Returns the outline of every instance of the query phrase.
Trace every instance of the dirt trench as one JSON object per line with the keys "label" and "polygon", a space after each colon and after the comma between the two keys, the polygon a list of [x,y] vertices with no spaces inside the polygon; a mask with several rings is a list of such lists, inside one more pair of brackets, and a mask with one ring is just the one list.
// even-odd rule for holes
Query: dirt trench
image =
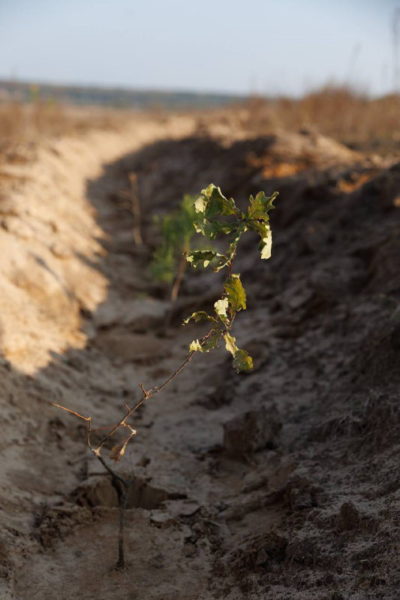
{"label": "dirt trench", "polygon": [[[54,154],[57,168],[65,168],[63,189],[58,175],[47,187],[37,183],[36,193],[50,188],[45,205],[29,196],[29,185],[22,183],[13,191],[29,204],[3,205],[3,245],[15,244],[13,258],[2,265],[4,283],[2,331],[2,403],[4,419],[1,501],[3,598],[118,599],[328,599],[397,598],[400,579],[396,558],[398,540],[399,307],[400,167],[356,154],[327,139],[305,133],[249,139],[242,132],[196,131],[193,121],[176,119],[165,123],[135,124],[122,139],[87,139],[78,158],[62,147],[42,157],[29,177]],[[162,289],[149,278],[148,261],[155,238],[152,216],[177,204],[183,193],[197,191],[212,181],[240,200],[258,189],[282,191],[273,220],[274,250],[272,261],[260,263],[250,236],[238,265],[249,293],[249,311],[238,319],[236,335],[256,359],[252,375],[236,376],[222,350],[214,356],[201,356],[160,396],[150,401],[133,423],[139,433],[119,468],[122,474],[135,478],[126,510],[127,569],[114,571],[117,540],[117,495],[107,475],[86,449],[82,422],[48,405],[54,400],[94,418],[99,427],[116,422],[124,405],[139,399],[138,384],[159,383],[185,357],[188,340],[198,336],[198,329],[181,329],[181,318],[195,306],[207,306],[220,293],[212,274],[188,277],[168,328],[164,322],[170,307]],[[128,174],[137,173],[144,216],[144,248],[134,247],[132,236],[132,216],[127,204]],[[67,169],[81,169],[71,197]],[[20,234],[22,220],[35,234]],[[59,193],[67,194],[66,203],[56,204]],[[89,166],[82,158],[84,147],[91,158]],[[48,228],[39,227],[46,213]],[[22,263],[23,251],[31,262]]]}

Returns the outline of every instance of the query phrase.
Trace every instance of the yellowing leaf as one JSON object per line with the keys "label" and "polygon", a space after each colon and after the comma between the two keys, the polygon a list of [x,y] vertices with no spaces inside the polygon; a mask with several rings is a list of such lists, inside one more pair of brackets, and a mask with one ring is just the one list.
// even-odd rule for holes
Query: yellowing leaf
{"label": "yellowing leaf", "polygon": [[238,348],[236,342],[236,338],[229,333],[225,331],[224,336],[226,350],[233,356],[233,366],[237,372],[245,372],[249,371],[253,369],[253,361],[250,355],[244,350]]}
{"label": "yellowing leaf", "polygon": [[204,213],[206,209],[207,205],[207,202],[206,198],[202,195],[200,195],[195,201],[194,205],[197,213]]}
{"label": "yellowing leaf", "polygon": [[247,372],[253,370],[253,359],[245,350],[239,349],[235,354],[233,362],[233,365],[237,372]]}
{"label": "yellowing leaf", "polygon": [[209,321],[216,322],[216,319],[205,311],[198,311],[193,313],[183,321],[183,324],[186,325],[192,320],[196,322],[205,321]]}
{"label": "yellowing leaf", "polygon": [[233,312],[235,312],[246,309],[246,294],[243,286],[240,279],[240,275],[236,274],[232,274],[225,283],[224,288],[226,292],[229,304],[229,306]]}
{"label": "yellowing leaf", "polygon": [[235,354],[238,350],[238,348],[236,344],[236,338],[231,335],[227,332],[224,334],[225,344],[226,350],[232,354],[232,356],[235,356]]}
{"label": "yellowing leaf", "polygon": [[222,298],[214,303],[215,312],[222,320],[226,320],[228,315],[227,316],[227,312],[229,305],[228,298]]}
{"label": "yellowing leaf", "polygon": [[225,216],[237,214],[237,209],[233,199],[227,199],[222,193],[221,189],[213,184],[210,184],[208,187],[202,190],[201,195],[202,199],[207,203],[204,212],[207,218],[211,218],[220,215]]}
{"label": "yellowing leaf", "polygon": [[261,258],[264,259],[268,259],[271,257],[272,249],[272,233],[270,228],[268,226],[267,235],[261,239]]}
{"label": "yellowing leaf", "polygon": [[216,348],[221,338],[222,333],[221,329],[217,328],[214,328],[210,333],[203,341],[202,344],[203,352],[208,352]]}
{"label": "yellowing leaf", "polygon": [[189,351],[192,352],[198,351],[201,352],[208,352],[216,348],[220,339],[222,334],[222,330],[217,327],[211,330],[205,337],[199,340],[199,339],[192,341],[189,347]]}
{"label": "yellowing leaf", "polygon": [[198,351],[202,352],[203,351],[202,346],[199,340],[197,339],[195,340],[193,340],[189,346],[189,351],[192,352]]}
{"label": "yellowing leaf", "polygon": [[216,259],[225,259],[225,257],[217,252],[213,250],[194,250],[187,255],[186,259],[195,269],[200,268],[206,268]]}
{"label": "yellowing leaf", "polygon": [[278,194],[276,191],[270,197],[266,196],[265,192],[261,191],[255,196],[257,197],[250,196],[249,203],[248,214],[247,212],[249,218],[255,220],[260,220],[268,221],[269,217],[268,215],[269,211],[275,208],[273,204],[274,200],[277,198]]}
{"label": "yellowing leaf", "polygon": [[262,259],[268,259],[271,257],[272,245],[272,236],[269,221],[269,211],[274,208],[273,202],[279,194],[275,192],[269,197],[267,197],[264,192],[259,192],[255,198],[250,196],[249,204],[246,221],[249,228],[258,233],[261,239],[260,244]]}

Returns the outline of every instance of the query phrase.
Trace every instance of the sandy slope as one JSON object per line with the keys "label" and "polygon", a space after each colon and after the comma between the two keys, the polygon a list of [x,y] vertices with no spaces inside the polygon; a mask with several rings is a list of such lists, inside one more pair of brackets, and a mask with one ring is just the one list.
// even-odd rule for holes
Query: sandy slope
{"label": "sandy slope", "polygon": [[[400,176],[398,167],[367,159],[316,135],[281,134],[249,141],[244,132],[213,125],[210,137],[202,133],[185,139],[194,124],[188,119],[175,118],[163,123],[133,123],[123,136],[102,132],[44,149],[37,162],[24,172],[27,181],[5,196],[1,243],[8,248],[0,262],[2,347],[4,358],[1,363],[3,434],[0,500],[2,529],[1,560],[4,581],[1,598],[31,599],[180,600],[223,598],[286,599],[397,598],[398,456],[399,333],[395,310],[398,305],[399,210]],[[137,399],[137,384],[159,382],[184,358],[187,341],[199,331],[179,329],[180,318],[195,305],[206,305],[220,292],[211,275],[188,278],[168,331],[163,327],[169,306],[147,274],[148,250],[133,248],[132,220],[122,193],[133,169],[139,176],[147,242],[153,243],[152,215],[173,206],[185,191],[194,192],[212,180],[240,199],[256,189],[281,189],[281,201],[274,217],[275,247],[272,261],[260,264],[249,237],[239,266],[249,290],[249,311],[238,320],[236,334],[255,357],[256,369],[250,376],[235,376],[224,354],[196,357],[192,367],[143,409],[136,422],[139,434],[120,467],[123,473],[135,477],[127,509],[128,568],[121,572],[114,571],[117,533],[117,493],[93,457],[87,454],[82,423],[47,405],[54,400],[94,417],[98,426],[116,422],[123,404]]]}
{"label": "sandy slope", "polygon": [[87,194],[88,182],[100,176],[104,164],[112,161],[158,138],[183,135],[189,132],[192,124],[188,118],[173,119],[167,124],[153,122],[144,117],[141,123],[138,116],[138,122],[127,124],[125,133],[93,132],[82,138],[59,139],[38,150],[37,160],[31,165],[3,167],[0,176],[7,174],[26,182],[12,191],[8,190],[0,206],[1,230],[0,247],[2,256],[1,273],[0,325],[2,350],[5,356],[13,365],[27,373],[31,373],[48,364],[51,352],[60,352],[72,347],[84,347],[86,339],[80,330],[79,311],[84,310],[93,311],[105,299],[107,292],[107,281],[96,266],[104,253],[101,241],[105,236],[96,220],[95,210]]}

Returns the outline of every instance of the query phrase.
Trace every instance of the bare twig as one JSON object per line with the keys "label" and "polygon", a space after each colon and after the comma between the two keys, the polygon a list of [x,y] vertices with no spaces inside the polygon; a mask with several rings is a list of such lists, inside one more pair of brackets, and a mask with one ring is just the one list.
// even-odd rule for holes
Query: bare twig
{"label": "bare twig", "polygon": [[[131,408],[127,407],[127,411],[124,417],[115,425],[111,429],[102,439],[96,447],[89,447],[96,456],[100,456],[101,450],[104,445],[116,432],[121,427],[127,427],[130,431],[129,437],[120,446],[125,450],[117,456],[111,456],[117,461],[124,453],[128,442],[137,432],[126,422],[144,403],[163,389],[183,370],[192,359],[194,352],[189,352],[184,360],[173,373],[169,375],[165,381],[160,386],[156,386],[147,390],[144,387],[142,383],[139,386],[142,392],[142,398]],[[73,413],[75,411],[68,411]]]}
{"label": "bare twig", "polygon": [[134,241],[136,246],[143,246],[143,240],[141,228],[141,209],[139,193],[138,178],[137,174],[131,173],[129,176],[130,186],[131,208],[133,219],[133,235]]}
{"label": "bare twig", "polygon": [[117,492],[119,507],[118,559],[117,557],[116,569],[121,569],[125,568],[125,512],[128,500],[129,490],[134,480],[126,480],[113,470],[100,453],[103,446],[115,433],[121,427],[126,427],[129,431],[129,435],[123,442],[113,448],[110,455],[113,460],[119,460],[124,454],[130,440],[136,435],[136,431],[127,423],[127,419],[133,415],[144,402],[160,392],[187,366],[192,359],[194,352],[189,352],[181,364],[166,379],[163,383],[148,390],[144,388],[143,383],[139,386],[142,392],[142,397],[132,408],[125,404],[126,412],[124,417],[105,435],[97,446],[93,446],[91,441],[92,425],[92,417],[86,417],[78,412],[63,406],[57,403],[51,403],[56,407],[61,409],[85,421],[87,425],[87,446],[96,457],[111,477],[113,485]]}
{"label": "bare twig", "polygon": [[86,417],[75,411],[57,403],[53,402],[52,405],[65,411],[78,417],[79,418],[88,422],[91,422],[92,418],[93,417]]}

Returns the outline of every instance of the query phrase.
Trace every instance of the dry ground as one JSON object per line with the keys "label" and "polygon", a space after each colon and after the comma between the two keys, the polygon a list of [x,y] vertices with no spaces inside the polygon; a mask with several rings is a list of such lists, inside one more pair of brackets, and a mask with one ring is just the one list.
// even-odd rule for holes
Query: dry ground
{"label": "dry ground", "polygon": [[[227,120],[173,116],[161,122],[144,116],[126,123],[124,131],[94,131],[41,144],[34,162],[4,165],[0,173],[0,279],[1,401],[3,425],[0,498],[2,599],[191,600],[199,599],[332,600],[397,599],[400,580],[398,553],[400,526],[399,428],[400,338],[400,167],[394,158],[369,157],[313,133],[273,133],[259,137]],[[272,222],[275,240],[272,260],[260,263],[250,235],[238,267],[249,291],[249,311],[238,318],[236,334],[255,358],[256,370],[247,376],[234,375],[223,351],[215,356],[199,356],[171,387],[147,404],[134,423],[139,433],[119,469],[135,479],[126,510],[128,567],[116,572],[117,496],[109,478],[86,450],[83,423],[49,405],[54,400],[93,417],[100,427],[116,421],[124,404],[138,399],[138,383],[157,384],[185,357],[187,342],[200,331],[179,327],[182,317],[197,306],[207,306],[220,293],[213,275],[188,276],[168,329],[164,321],[171,308],[161,288],[149,279],[148,263],[155,240],[152,216],[177,204],[184,192],[195,192],[212,181],[240,200],[258,189],[281,191]],[[129,174],[137,173],[144,218],[145,247],[135,248],[132,238],[132,218],[126,198]]]}

